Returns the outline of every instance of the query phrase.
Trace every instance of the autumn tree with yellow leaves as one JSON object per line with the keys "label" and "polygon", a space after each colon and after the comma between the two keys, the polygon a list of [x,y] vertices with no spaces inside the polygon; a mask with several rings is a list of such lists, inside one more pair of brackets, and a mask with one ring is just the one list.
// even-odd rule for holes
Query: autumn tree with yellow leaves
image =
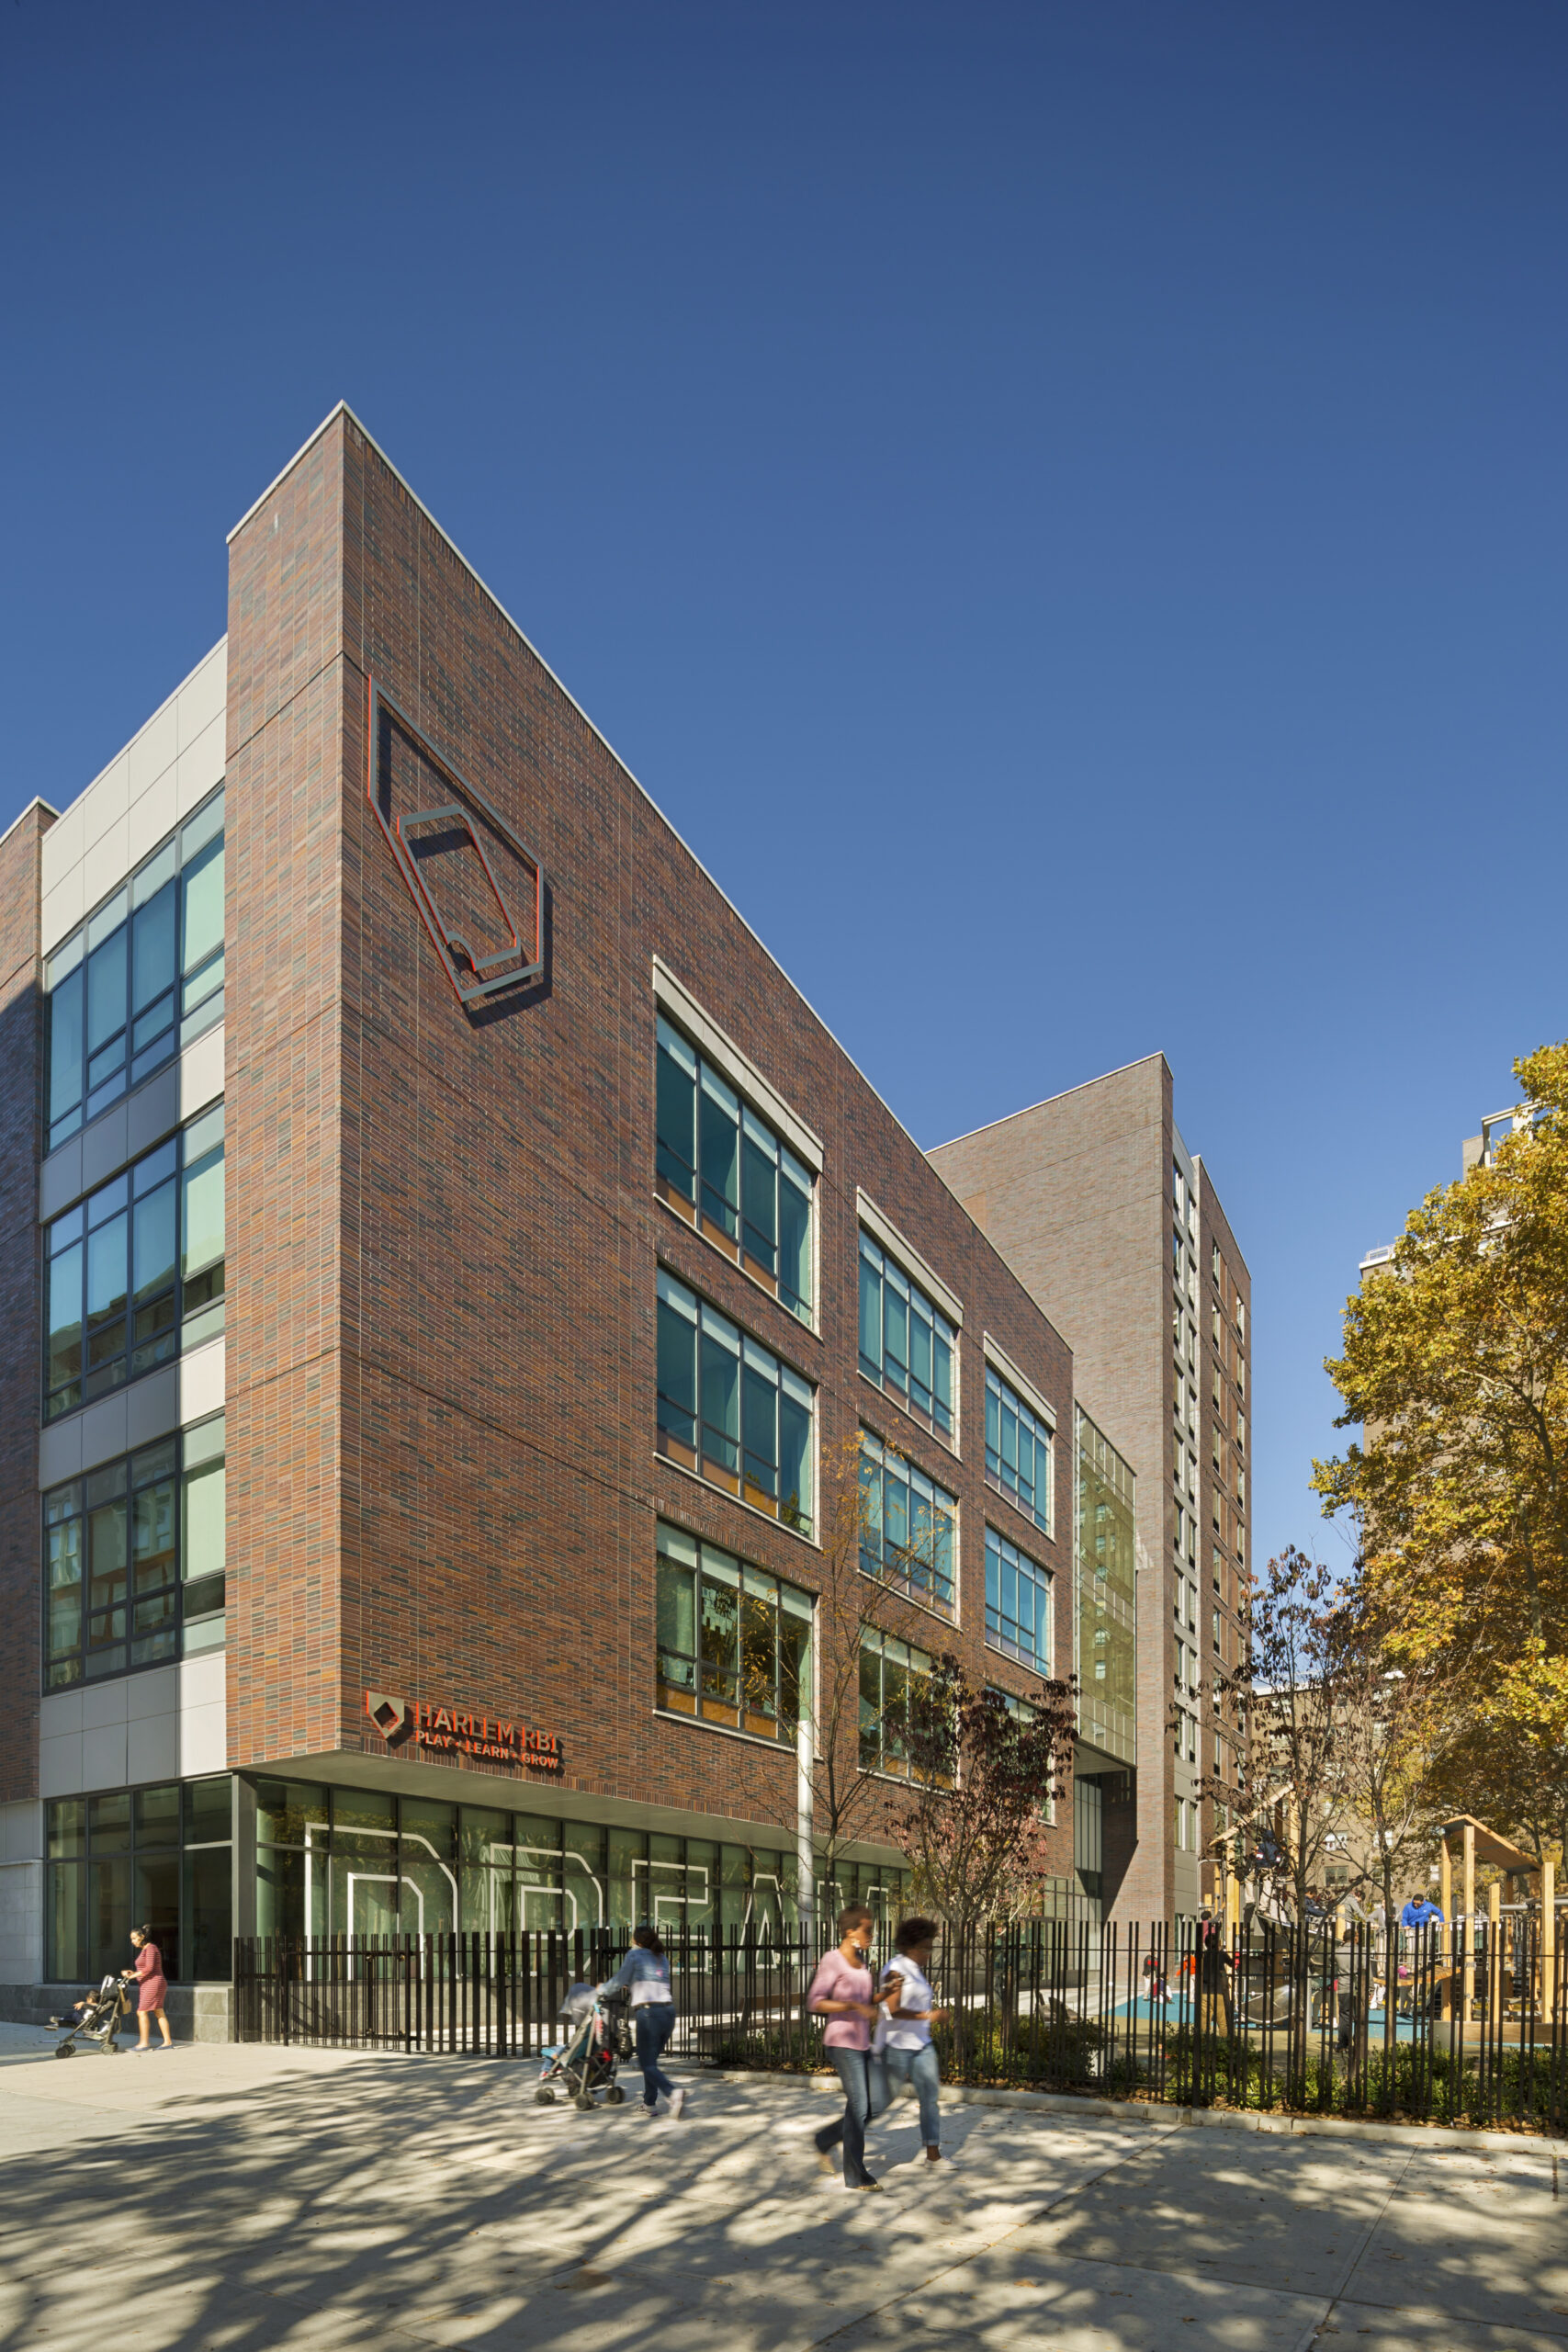
{"label": "autumn tree with yellow leaves", "polygon": [[1510,1135],[1459,1182],[1433,1191],[1409,1218],[1388,1265],[1371,1272],[1346,1308],[1343,1356],[1326,1365],[1344,1406],[1336,1426],[1362,1430],[1342,1456],[1314,1465],[1326,1512],[1351,1512],[1360,1532],[1362,1589],[1389,1660],[1440,1680],[1458,1745],[1482,1746],[1497,1762],[1496,1784],[1562,1790],[1553,1843],[1568,1837],[1568,1783],[1551,1769],[1568,1746],[1568,1043],[1542,1048],[1514,1065],[1524,1101]]}

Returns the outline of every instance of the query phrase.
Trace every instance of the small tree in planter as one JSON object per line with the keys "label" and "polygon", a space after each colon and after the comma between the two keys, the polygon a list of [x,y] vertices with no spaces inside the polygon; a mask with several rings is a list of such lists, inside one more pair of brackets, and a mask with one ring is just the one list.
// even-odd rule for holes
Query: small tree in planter
{"label": "small tree in planter", "polygon": [[916,1900],[928,1904],[942,1924],[949,1946],[949,1975],[960,1993],[953,2018],[954,2060],[962,2067],[967,2056],[962,1969],[979,1930],[1027,1909],[1048,1874],[1049,1806],[1066,1792],[1077,1716],[1075,1687],[1068,1681],[1041,1681],[1024,1701],[971,1682],[959,1658],[945,1652],[935,1659],[931,1676],[911,1690],[908,1736],[909,1787],[887,1805],[888,1833],[910,1860]]}

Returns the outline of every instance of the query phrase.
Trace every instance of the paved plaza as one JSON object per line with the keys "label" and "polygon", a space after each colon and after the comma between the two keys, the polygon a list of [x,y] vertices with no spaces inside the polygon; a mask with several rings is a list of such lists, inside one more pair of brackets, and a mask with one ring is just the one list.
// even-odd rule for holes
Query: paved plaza
{"label": "paved plaza", "polygon": [[271,2347],[546,2346],[570,2352],[652,2346],[689,2352],[916,2345],[972,2352],[1289,2352],[1339,2335],[1360,2352],[1484,2352],[1568,2344],[1568,2163],[1526,2142],[1499,2151],[1415,2132],[1397,2146],[956,2103],[943,2123],[952,2165],[926,2168],[910,2105],[874,2127],[871,2148],[886,2194],[851,2197],[817,2171],[808,2133],[836,2109],[826,2092],[790,2079],[712,2080],[694,2073],[687,2118],[647,2125],[631,2104],[589,2116],[533,2106],[531,2071],[494,2062],[184,2044],[163,2055],[51,2059],[52,2036],[0,2026],[0,2343],[73,2352],[271,2352]]}

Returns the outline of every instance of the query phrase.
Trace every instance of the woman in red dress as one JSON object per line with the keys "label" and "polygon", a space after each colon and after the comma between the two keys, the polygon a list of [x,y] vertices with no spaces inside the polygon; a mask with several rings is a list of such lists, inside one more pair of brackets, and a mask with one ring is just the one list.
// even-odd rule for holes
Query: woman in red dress
{"label": "woman in red dress", "polygon": [[151,1931],[145,1925],[130,1932],[135,1957],[133,1966],[121,1973],[126,1980],[135,1976],[139,1984],[138,2012],[139,2052],[151,2049],[150,2022],[155,2015],[161,2030],[163,2046],[171,2046],[172,2036],[164,2007],[167,1986],[161,1952],[151,1938]]}

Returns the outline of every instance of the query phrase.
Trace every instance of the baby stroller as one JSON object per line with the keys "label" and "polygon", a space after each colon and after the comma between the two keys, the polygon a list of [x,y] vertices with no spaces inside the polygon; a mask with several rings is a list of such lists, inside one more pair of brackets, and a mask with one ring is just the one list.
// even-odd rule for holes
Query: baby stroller
{"label": "baby stroller", "polygon": [[591,2111],[595,2104],[595,2093],[603,2089],[608,2105],[623,2104],[626,2094],[615,2078],[618,2063],[630,2055],[633,2045],[626,1995],[617,1993],[602,2001],[592,1985],[581,1981],[570,1987],[558,2016],[570,2029],[566,2041],[543,2052],[540,2077],[535,2094],[536,2104],[546,2106],[569,2098],[580,2111]]}
{"label": "baby stroller", "polygon": [[[117,2034],[120,2018],[129,2013],[130,2003],[122,1982],[112,1973],[104,1976],[96,1993],[89,1993],[78,2007],[64,2039],[57,2045],[53,2055],[62,2059],[75,2054],[78,2043],[93,2043],[105,2054],[118,2054]],[[67,2019],[58,2018],[50,2019],[55,2027],[66,2023]]]}

